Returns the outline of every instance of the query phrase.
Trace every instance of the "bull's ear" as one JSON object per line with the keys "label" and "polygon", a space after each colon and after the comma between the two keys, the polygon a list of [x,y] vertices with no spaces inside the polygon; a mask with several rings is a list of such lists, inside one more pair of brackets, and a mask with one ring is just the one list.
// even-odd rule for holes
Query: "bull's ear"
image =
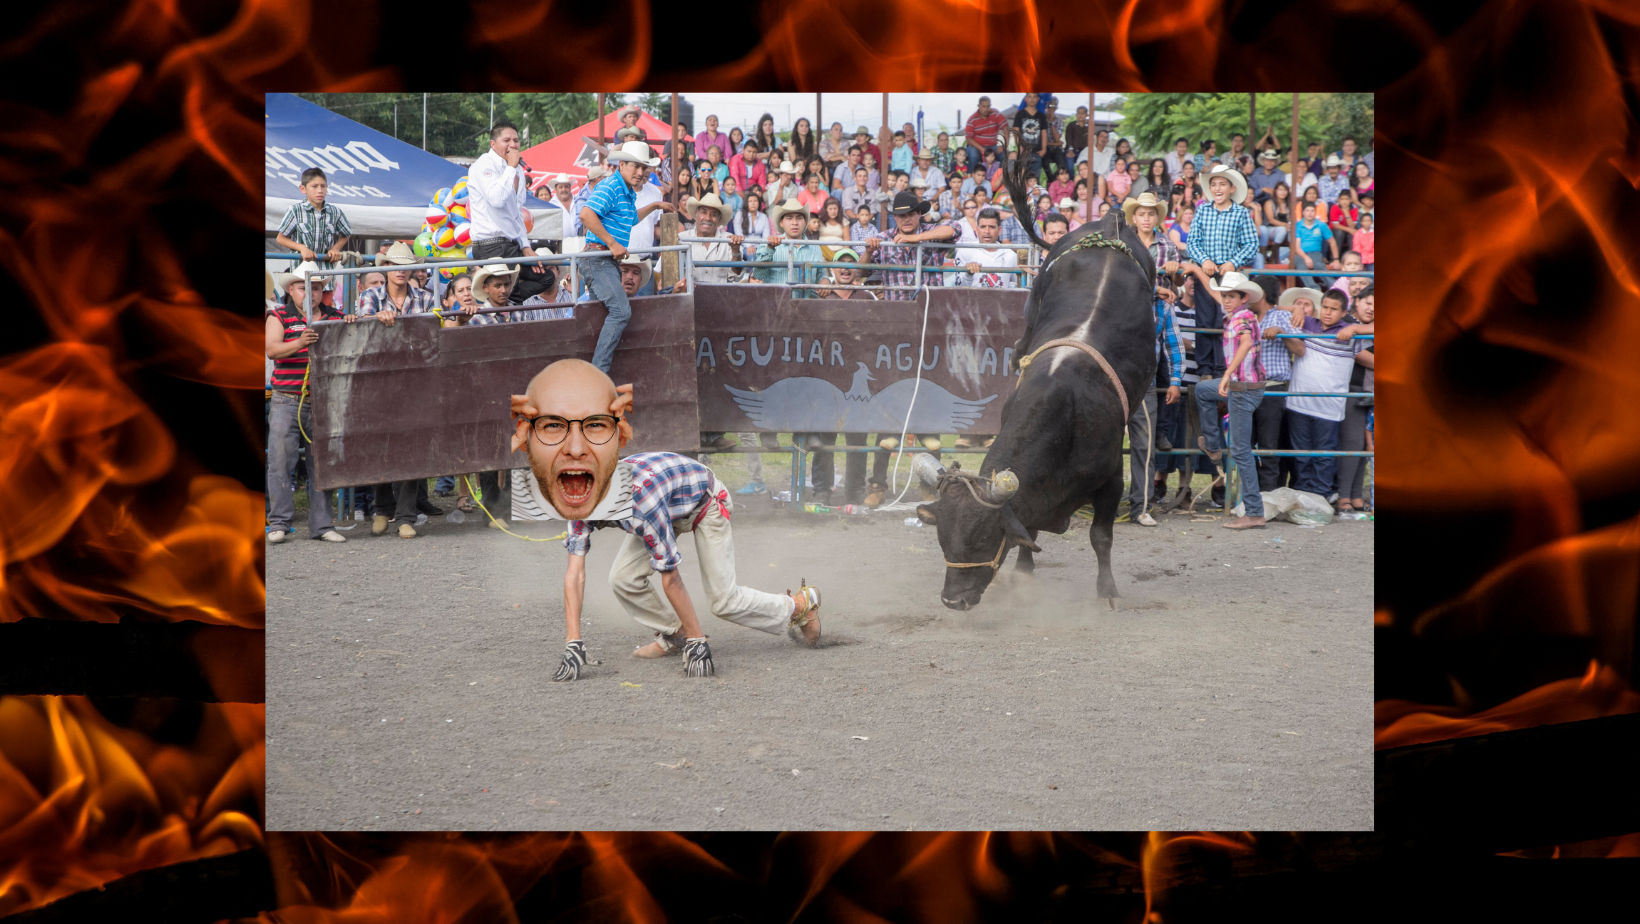
{"label": "bull's ear", "polygon": [[1041,551],[1040,547],[1031,539],[1027,530],[1010,507],[1004,507],[1006,532],[1020,545],[1035,553]]}
{"label": "bull's ear", "polygon": [[932,525],[937,525],[937,516],[932,505],[928,504],[921,504],[916,508],[919,519],[923,522]]}

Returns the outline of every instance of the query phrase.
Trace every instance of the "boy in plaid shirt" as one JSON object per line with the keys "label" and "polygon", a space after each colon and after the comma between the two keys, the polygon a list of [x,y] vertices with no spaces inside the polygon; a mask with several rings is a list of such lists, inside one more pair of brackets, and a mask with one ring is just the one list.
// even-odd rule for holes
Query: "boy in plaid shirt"
{"label": "boy in plaid shirt", "polygon": [[275,241],[282,246],[300,253],[304,260],[317,262],[320,269],[331,269],[333,263],[341,260],[341,249],[350,239],[351,229],[345,214],[337,207],[326,203],[328,187],[324,172],[317,168],[309,168],[300,175],[300,187],[306,200],[292,205],[282,220]]}

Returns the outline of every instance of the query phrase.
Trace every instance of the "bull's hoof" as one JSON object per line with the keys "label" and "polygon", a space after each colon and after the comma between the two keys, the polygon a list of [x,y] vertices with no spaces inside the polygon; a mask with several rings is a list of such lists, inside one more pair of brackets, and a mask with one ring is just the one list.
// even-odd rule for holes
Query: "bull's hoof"
{"label": "bull's hoof", "polygon": [[1106,598],[1110,610],[1114,611],[1118,610],[1117,598],[1115,597]]}

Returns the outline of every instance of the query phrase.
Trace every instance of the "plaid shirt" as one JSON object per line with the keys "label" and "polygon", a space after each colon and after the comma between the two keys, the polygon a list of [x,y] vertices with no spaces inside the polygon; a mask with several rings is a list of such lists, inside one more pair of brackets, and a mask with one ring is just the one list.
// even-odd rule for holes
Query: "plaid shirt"
{"label": "plaid shirt", "polygon": [[[1164,264],[1168,262],[1183,262],[1183,258],[1177,247],[1160,227],[1154,229],[1152,242],[1148,247],[1155,266],[1158,282],[1162,284],[1167,284],[1163,270]],[[1176,291],[1180,288],[1175,285],[1168,285]]]}
{"label": "plaid shirt", "polygon": [[1023,227],[1012,210],[999,206],[992,205],[1001,213],[999,242],[1019,244],[1030,244],[1030,240]]}
{"label": "plaid shirt", "polygon": [[371,316],[390,307],[401,315],[432,313],[437,305],[437,298],[430,289],[419,288],[413,284],[408,286],[408,295],[401,308],[395,307],[388,297],[385,284],[367,288],[360,296],[359,311],[360,316]]}
{"label": "plaid shirt", "polygon": [[[1261,360],[1268,380],[1285,382],[1290,380],[1292,372],[1292,358],[1285,345],[1289,341],[1275,340],[1261,341]],[[1273,327],[1286,334],[1302,332],[1293,326],[1291,311],[1285,308],[1272,308],[1265,313],[1261,326],[1266,329]]]}
{"label": "plaid shirt", "polygon": [[934,166],[943,174],[949,177],[954,161],[954,150],[948,149],[943,151],[937,147],[931,149],[933,156],[933,160]]}
{"label": "plaid shirt", "polygon": [[1164,345],[1168,360],[1169,384],[1176,387],[1182,384],[1183,355],[1180,344],[1178,329],[1179,325],[1170,305],[1165,299],[1154,299],[1155,328],[1158,360],[1161,358]]}
{"label": "plaid shirt", "polygon": [[621,460],[633,466],[632,517],[618,521],[571,521],[564,546],[570,554],[585,556],[589,550],[592,528],[615,527],[639,537],[650,548],[653,569],[662,572],[675,570],[681,562],[674,522],[692,517],[708,499],[713,477],[706,466],[694,460],[672,453],[659,452],[637,454]]}
{"label": "plaid shirt", "polygon": [[[878,233],[882,241],[875,256],[870,262],[885,264],[914,265],[917,261],[917,244],[894,244],[891,239],[898,229],[892,228],[888,231]],[[916,283],[916,270],[880,270],[884,286],[910,286]],[[926,267],[941,267],[948,251],[942,248],[922,248],[922,265]],[[938,222],[921,222],[915,233],[922,234],[940,227],[949,227],[958,234],[950,240],[938,243],[954,243],[961,235],[954,221],[943,220]],[[914,290],[885,290],[882,297],[887,300],[910,300],[916,294]],[[934,287],[943,285],[941,272],[924,272],[922,281],[925,286]]]}
{"label": "plaid shirt", "polygon": [[1223,330],[1223,352],[1226,365],[1233,360],[1237,351],[1240,337],[1245,334],[1251,338],[1251,346],[1239,367],[1227,370],[1231,381],[1250,383],[1265,381],[1265,370],[1261,362],[1260,324],[1256,316],[1248,308],[1237,309],[1226,321]]}
{"label": "plaid shirt", "polygon": [[1220,263],[1228,262],[1238,267],[1250,267],[1257,252],[1258,236],[1250,211],[1243,206],[1232,204],[1222,212],[1210,204],[1196,211],[1187,242],[1187,251],[1191,261],[1199,264],[1207,262]]}
{"label": "plaid shirt", "polygon": [[1329,205],[1335,203],[1339,192],[1349,187],[1348,177],[1341,171],[1335,178],[1329,178],[1324,175],[1320,177],[1317,183],[1319,198]]}
{"label": "plaid shirt", "polygon": [[322,210],[316,210],[306,198],[290,207],[280,224],[278,233],[311,249],[319,259],[315,262],[322,268],[331,268],[330,263],[322,258],[335,241],[352,235],[347,216],[336,206],[327,202]]}

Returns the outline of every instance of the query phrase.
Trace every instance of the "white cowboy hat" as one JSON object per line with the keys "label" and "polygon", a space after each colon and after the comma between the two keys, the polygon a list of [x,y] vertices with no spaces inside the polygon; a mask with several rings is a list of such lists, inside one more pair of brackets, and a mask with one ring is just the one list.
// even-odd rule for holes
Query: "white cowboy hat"
{"label": "white cowboy hat", "polygon": [[640,291],[652,278],[653,270],[649,261],[641,256],[629,254],[627,257],[617,263],[617,267],[624,265],[640,267],[640,279],[638,287]]}
{"label": "white cowboy hat", "polygon": [[609,173],[609,169],[603,165],[594,165],[588,169],[587,178],[589,182],[603,178]]}
{"label": "white cowboy hat", "polygon": [[771,225],[778,230],[781,220],[787,213],[800,212],[807,216],[807,208],[800,203],[794,196],[781,203],[770,206],[767,210]]}
{"label": "white cowboy hat", "polygon": [[573,185],[575,177],[566,173],[559,173],[553,177],[549,185],[555,186],[560,185]]}
{"label": "white cowboy hat", "polygon": [[1263,289],[1243,274],[1238,272],[1230,272],[1224,274],[1220,283],[1211,284],[1214,291],[1241,291],[1249,296],[1249,300],[1258,300],[1264,297]]}
{"label": "white cowboy hat", "polygon": [[1215,178],[1223,177],[1232,184],[1233,190],[1231,196],[1232,201],[1237,204],[1243,203],[1247,195],[1248,190],[1245,177],[1234,166],[1216,165],[1206,175],[1202,177],[1204,189],[1210,189],[1210,183]]}
{"label": "white cowboy hat", "polygon": [[635,127],[627,127],[623,126],[615,132],[615,137],[617,141],[625,138],[642,139],[646,137],[645,133],[639,128]]}
{"label": "white cowboy hat", "polygon": [[[305,281],[311,273],[319,271],[318,265],[312,261],[306,261],[295,267],[294,272],[275,274],[274,279],[282,291],[289,292],[293,286]],[[322,277],[322,288],[328,290],[334,288],[334,277]]]}
{"label": "white cowboy hat", "polygon": [[1062,198],[1056,205],[1057,208],[1064,209],[1074,209],[1077,205],[1076,201],[1067,196]]}
{"label": "white cowboy hat", "polygon": [[1147,191],[1142,193],[1136,198],[1129,198],[1124,201],[1122,209],[1128,223],[1132,225],[1135,212],[1142,207],[1147,207],[1155,209],[1159,218],[1165,210],[1165,204],[1152,193]]}
{"label": "white cowboy hat", "polygon": [[1274,149],[1267,149],[1260,153],[1259,158],[1262,160],[1270,160],[1274,161],[1279,159],[1279,155]]}
{"label": "white cowboy hat", "polygon": [[1336,166],[1340,167],[1344,165],[1344,161],[1336,154],[1329,154],[1324,163],[1324,166]]}
{"label": "white cowboy hat", "polygon": [[1313,307],[1319,308],[1322,300],[1322,293],[1317,289],[1306,287],[1294,287],[1286,290],[1282,293],[1278,301],[1278,306],[1285,307],[1290,307],[1296,304],[1296,300],[1301,297],[1309,298]]}
{"label": "white cowboy hat", "polygon": [[790,175],[794,175],[798,172],[796,167],[789,161],[783,161],[777,169],[777,172]]}
{"label": "white cowboy hat", "polygon": [[411,247],[401,241],[397,241],[385,253],[377,255],[377,265],[408,265],[417,263],[418,261]]}
{"label": "white cowboy hat", "polygon": [[659,166],[660,161],[659,157],[651,156],[652,152],[648,144],[642,141],[628,141],[610,153],[608,159],[610,163],[627,162],[636,163],[651,167]]}
{"label": "white cowboy hat", "polygon": [[932,149],[924,145],[914,156],[914,159],[933,159],[934,155]]}
{"label": "white cowboy hat", "polygon": [[717,209],[722,217],[722,222],[727,223],[732,217],[732,208],[721,201],[715,192],[709,192],[704,196],[697,199],[692,196],[685,202],[685,213],[689,216],[694,216],[700,206],[705,206]]}
{"label": "white cowboy hat", "polygon": [[472,285],[475,290],[480,290],[490,276],[516,276],[520,269],[515,266],[510,268],[505,264],[489,264],[478,269],[474,275]]}
{"label": "white cowboy hat", "polygon": [[921,177],[914,177],[909,181],[909,186],[913,188],[922,188],[926,189],[928,185],[927,181]]}

